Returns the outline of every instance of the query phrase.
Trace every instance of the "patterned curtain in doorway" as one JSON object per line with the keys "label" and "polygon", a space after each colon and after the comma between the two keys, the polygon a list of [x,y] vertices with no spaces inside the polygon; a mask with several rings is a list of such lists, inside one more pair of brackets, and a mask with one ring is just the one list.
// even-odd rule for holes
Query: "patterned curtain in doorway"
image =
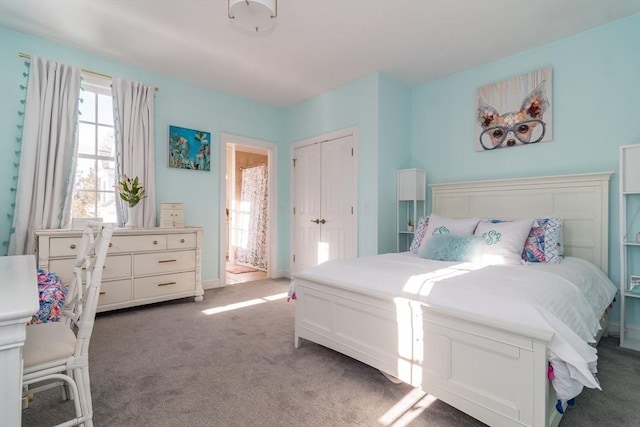
{"label": "patterned curtain in doorway", "polygon": [[247,265],[262,270],[267,270],[267,232],[268,210],[268,178],[266,165],[259,165],[243,169],[242,174],[241,196],[239,213],[240,225],[240,241],[237,250],[237,263]]}

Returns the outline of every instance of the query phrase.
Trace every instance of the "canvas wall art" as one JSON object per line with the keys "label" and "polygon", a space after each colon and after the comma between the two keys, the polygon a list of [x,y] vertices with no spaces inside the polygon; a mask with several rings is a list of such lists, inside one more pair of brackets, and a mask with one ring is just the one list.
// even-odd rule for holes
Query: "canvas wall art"
{"label": "canvas wall art", "polygon": [[194,170],[210,171],[210,132],[201,131],[174,126],[170,126],[169,131],[169,167]]}
{"label": "canvas wall art", "polygon": [[549,67],[526,74],[483,86],[477,89],[477,99],[475,145],[476,151],[484,151],[510,147],[528,145],[552,140],[552,69]]}

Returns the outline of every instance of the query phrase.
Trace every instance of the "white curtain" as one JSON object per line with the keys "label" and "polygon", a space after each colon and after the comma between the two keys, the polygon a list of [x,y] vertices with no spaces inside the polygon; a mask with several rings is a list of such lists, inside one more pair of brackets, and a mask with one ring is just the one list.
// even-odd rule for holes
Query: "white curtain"
{"label": "white curtain", "polygon": [[[132,178],[136,176],[145,189],[146,196],[132,211],[137,217],[135,222],[145,227],[154,227],[156,222],[155,183],[154,132],[154,96],[155,88],[147,85],[118,78],[113,78],[112,89],[114,104],[116,155],[116,166],[119,180],[125,175]],[[121,226],[126,220],[127,210],[120,198],[116,196],[118,222]]]}
{"label": "white curtain", "polygon": [[240,209],[240,224],[242,235],[241,241],[237,250],[238,256],[236,262],[254,267],[261,270],[267,270],[267,238],[268,216],[268,173],[266,164],[242,169],[242,179]]}
{"label": "white curtain", "polygon": [[34,230],[41,228],[57,228],[66,227],[70,222],[72,193],[75,168],[78,103],[81,78],[81,69],[40,58],[33,55],[30,60],[30,67],[27,90],[22,144],[12,231],[8,251],[8,255],[32,254],[35,249]]}

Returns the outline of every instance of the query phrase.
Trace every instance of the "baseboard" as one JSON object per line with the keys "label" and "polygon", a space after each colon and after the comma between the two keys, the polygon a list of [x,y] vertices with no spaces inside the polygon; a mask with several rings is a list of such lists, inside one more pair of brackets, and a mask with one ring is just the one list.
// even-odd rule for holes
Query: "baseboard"
{"label": "baseboard", "polygon": [[279,271],[271,276],[273,279],[284,278],[291,279],[290,274],[288,270],[279,270]]}
{"label": "baseboard", "polygon": [[[626,329],[625,334],[630,338],[636,340],[640,340],[640,328],[636,325],[626,325]],[[607,334],[613,336],[620,337],[620,325],[617,323],[609,323],[607,329]]]}
{"label": "baseboard", "polygon": [[[213,279],[209,280],[202,280],[203,289],[205,290],[223,287],[221,283],[220,279]],[[290,274],[288,270],[280,270],[275,273],[270,277],[274,279],[284,278],[291,279]]]}
{"label": "baseboard", "polygon": [[206,289],[210,289],[222,287],[222,286],[219,279],[211,279],[213,280],[208,280],[202,281],[203,289],[208,290]]}

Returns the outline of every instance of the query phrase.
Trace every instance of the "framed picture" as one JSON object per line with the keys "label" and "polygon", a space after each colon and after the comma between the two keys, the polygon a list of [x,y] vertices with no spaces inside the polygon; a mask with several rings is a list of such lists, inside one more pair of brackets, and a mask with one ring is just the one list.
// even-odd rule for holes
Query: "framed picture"
{"label": "framed picture", "polygon": [[533,144],[552,140],[552,71],[551,67],[483,86],[477,89],[476,130],[475,147],[476,151],[484,151]]}
{"label": "framed picture", "polygon": [[169,126],[169,167],[194,170],[210,171],[210,132],[194,130],[175,126]]}

